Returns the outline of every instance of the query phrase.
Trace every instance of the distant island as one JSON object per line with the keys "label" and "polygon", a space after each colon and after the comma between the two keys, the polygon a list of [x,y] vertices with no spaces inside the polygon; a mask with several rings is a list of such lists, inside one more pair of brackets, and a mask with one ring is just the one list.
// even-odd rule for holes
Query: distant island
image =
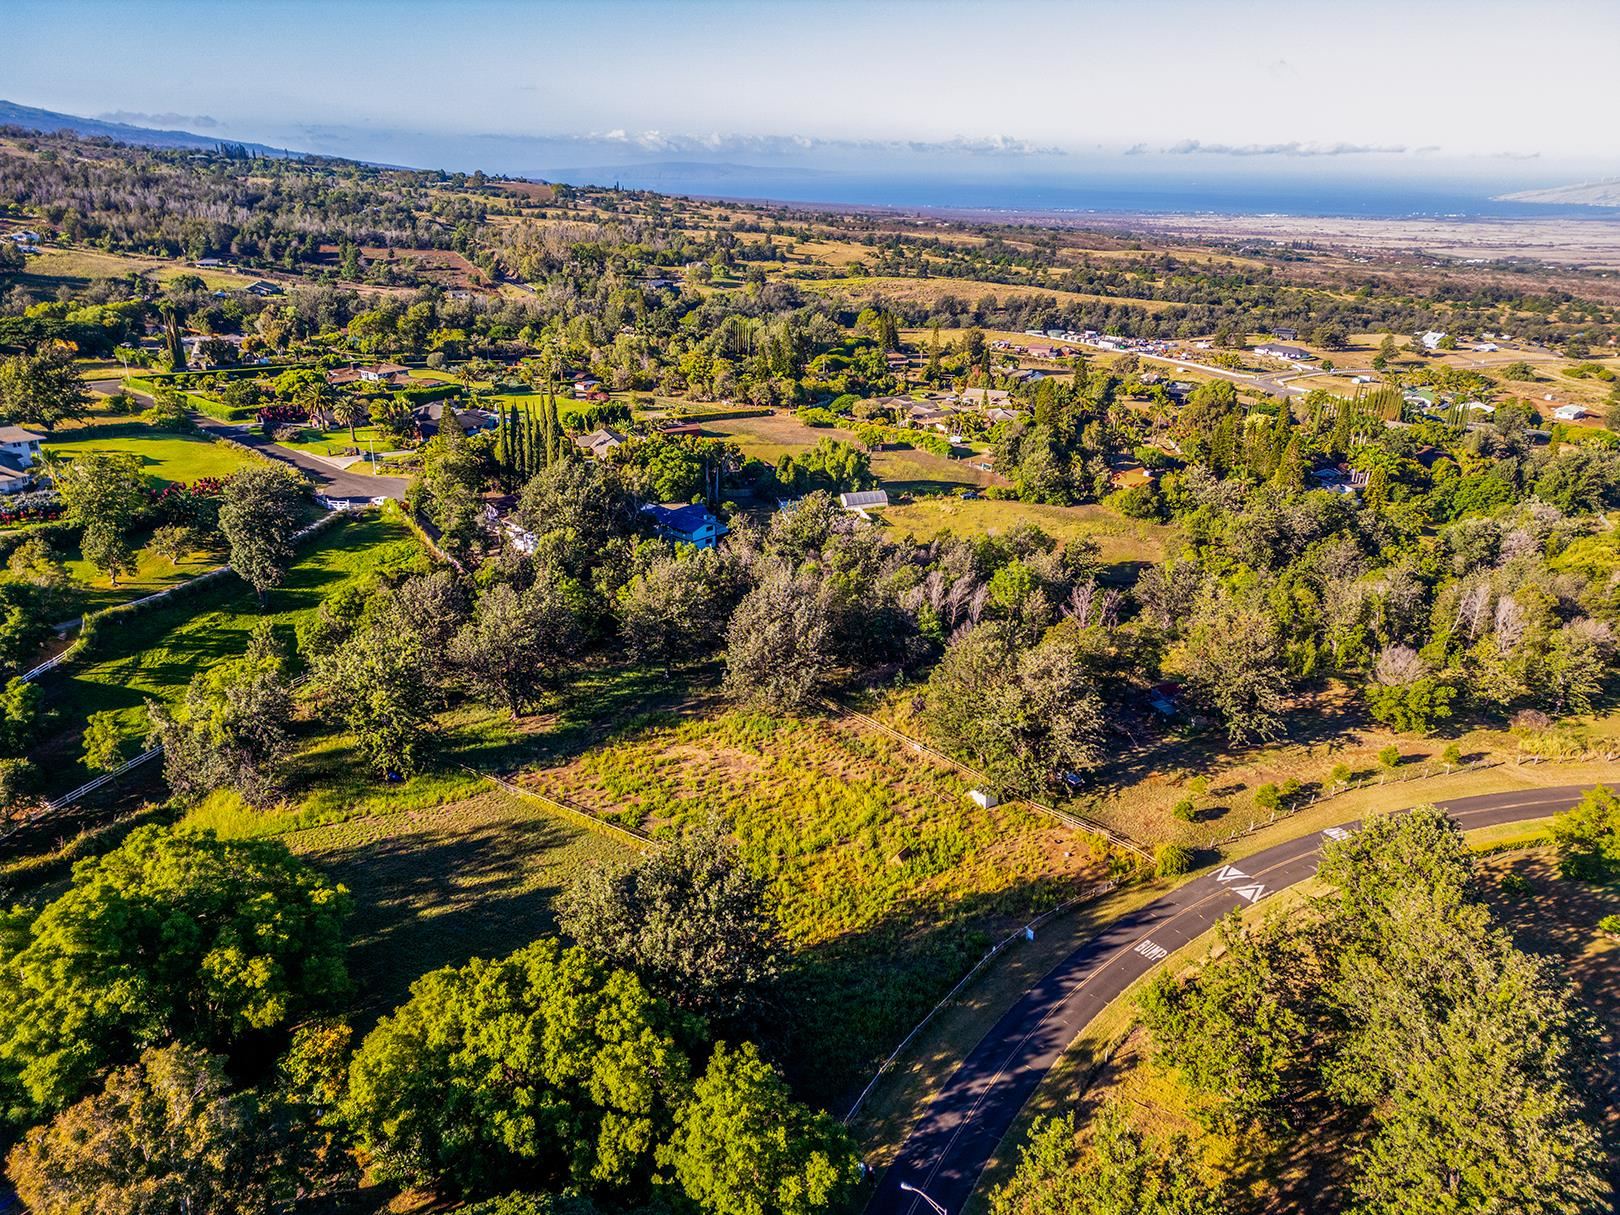
{"label": "distant island", "polygon": [[1616,208],[1620,206],[1620,179],[1609,179],[1603,181],[1512,193],[1495,196],[1495,201],[1553,205],[1579,205]]}

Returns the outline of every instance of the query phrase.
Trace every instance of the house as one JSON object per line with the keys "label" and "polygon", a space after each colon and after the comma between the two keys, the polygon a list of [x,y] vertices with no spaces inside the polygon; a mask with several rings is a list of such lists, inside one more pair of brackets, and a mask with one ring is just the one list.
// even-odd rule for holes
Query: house
{"label": "house", "polygon": [[210,269],[218,269],[223,268],[227,265],[222,259],[210,257],[205,257],[194,260],[192,264],[195,268]]}
{"label": "house", "polygon": [[990,406],[1007,406],[1011,401],[1011,394],[1007,390],[986,388],[964,388],[959,395],[965,405],[981,407]]}
{"label": "house", "polygon": [[[471,408],[463,410],[454,410],[452,415],[465,433],[472,434],[495,429],[499,424],[500,420],[497,414],[480,408]],[[418,430],[424,439],[437,435],[446,405],[442,402],[434,402],[417,407],[412,413]]]}
{"label": "house", "polygon": [[885,490],[873,490],[843,493],[838,496],[842,509],[864,515],[867,510],[888,507],[889,499]]}
{"label": "house", "polygon": [[953,411],[939,407],[929,402],[911,402],[906,408],[906,413],[913,426],[945,429],[949,418],[953,417]]}
{"label": "house", "polygon": [[275,296],[283,294],[283,289],[276,284],[260,279],[248,284],[244,289],[246,293],[262,297]]}
{"label": "house", "polygon": [[984,416],[989,423],[995,424],[1014,421],[1022,415],[1018,411],[997,407],[993,407],[985,411]]}
{"label": "house", "polygon": [[339,386],[351,385],[360,381],[360,371],[353,367],[348,367],[328,370],[324,375],[328,385]]}
{"label": "house", "polygon": [[1487,341],[1483,341],[1473,345],[1473,350],[1477,352],[1486,353],[1498,352],[1500,348],[1495,342]]}
{"label": "house", "polygon": [[703,433],[702,424],[693,422],[678,423],[667,423],[658,427],[657,432],[660,436],[671,437],[685,436],[694,437],[701,437]]}
{"label": "house", "polygon": [[659,534],[666,539],[679,543],[689,543],[700,549],[715,548],[719,540],[729,529],[702,504],[671,503],[667,504],[645,504],[640,511],[649,517]]}
{"label": "house", "polygon": [[409,378],[409,369],[401,365],[388,363],[359,368],[359,379],[369,383],[390,383]]}
{"label": "house", "polygon": [[34,477],[32,473],[17,463],[15,457],[0,454],[0,495],[8,495],[24,492],[34,485]]}
{"label": "house", "polygon": [[1420,336],[1420,344],[1429,351],[1437,350],[1448,335],[1443,331],[1428,331]]}
{"label": "house", "polygon": [[1587,410],[1579,404],[1569,404],[1558,407],[1552,411],[1555,420],[1567,422],[1576,421],[1587,416]]}
{"label": "house", "polygon": [[609,428],[604,427],[584,435],[575,437],[573,441],[576,445],[593,457],[599,459],[605,457],[607,453],[620,446],[625,442],[624,436]]}
{"label": "house", "polygon": [[1117,490],[1140,488],[1153,484],[1156,479],[1156,472],[1140,466],[1115,469],[1110,474],[1110,485]]}
{"label": "house", "polygon": [[1352,496],[1360,492],[1368,483],[1370,475],[1367,471],[1351,469],[1347,464],[1338,464],[1314,469],[1309,475],[1309,480],[1313,483],[1312,488],[1323,490],[1344,496]]}
{"label": "house", "polygon": [[1284,342],[1293,342],[1298,340],[1299,335],[1297,328],[1285,327],[1277,327],[1272,330],[1273,337]]}
{"label": "house", "polygon": [[1254,354],[1283,360],[1293,363],[1302,363],[1314,361],[1314,356],[1303,348],[1279,343],[1266,343],[1254,348]]}
{"label": "house", "polygon": [[19,470],[30,468],[39,455],[44,436],[14,425],[0,425],[0,460]]}

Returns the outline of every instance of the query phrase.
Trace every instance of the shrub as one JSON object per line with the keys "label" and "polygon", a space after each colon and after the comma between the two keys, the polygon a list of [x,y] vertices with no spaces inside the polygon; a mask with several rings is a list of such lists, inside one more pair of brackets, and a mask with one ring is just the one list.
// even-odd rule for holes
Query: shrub
{"label": "shrub", "polygon": [[1172,816],[1179,820],[1190,822],[1195,821],[1196,815],[1195,804],[1191,798],[1183,798],[1175,803],[1172,808]]}
{"label": "shrub", "polygon": [[1192,867],[1193,854],[1191,849],[1181,844],[1167,843],[1158,846],[1155,851],[1156,873],[1161,877],[1179,876],[1189,872]]}

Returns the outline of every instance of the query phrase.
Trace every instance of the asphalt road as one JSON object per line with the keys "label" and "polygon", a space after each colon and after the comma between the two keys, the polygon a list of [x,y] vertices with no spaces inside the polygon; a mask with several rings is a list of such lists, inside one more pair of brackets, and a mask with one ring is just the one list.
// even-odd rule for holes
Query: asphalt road
{"label": "asphalt road", "polygon": [[[307,453],[281,446],[262,434],[195,413],[192,417],[203,432],[251,447],[267,456],[294,465],[311,478],[320,493],[333,498],[368,498],[375,497],[402,499],[409,481],[404,478],[376,476],[349,473]],[[111,395],[121,390],[127,391],[144,405],[150,406],[153,400],[148,394],[126,388],[118,378],[87,382],[87,387],[101,395]]]}
{"label": "asphalt road", "polygon": [[[1278,845],[1196,879],[1115,922],[1073,952],[1021,998],[979,1042],[936,1095],[889,1167],[866,1209],[868,1215],[933,1215],[921,1198],[900,1189],[902,1181],[918,1187],[952,1215],[963,1209],[987,1162],[1044,1076],[1083,1028],[1133,983],[1169,954],[1212,928],[1228,911],[1250,905],[1315,874],[1322,841],[1357,829],[1356,821]],[[1478,796],[1441,803],[1466,830],[1549,816],[1574,805],[1584,789],[1568,786]]]}
{"label": "asphalt road", "polygon": [[199,430],[243,444],[271,457],[293,465],[308,475],[319,491],[329,497],[342,498],[362,498],[381,497],[403,499],[408,482],[405,478],[350,473],[307,453],[279,445],[264,435],[199,415],[195,415]]}

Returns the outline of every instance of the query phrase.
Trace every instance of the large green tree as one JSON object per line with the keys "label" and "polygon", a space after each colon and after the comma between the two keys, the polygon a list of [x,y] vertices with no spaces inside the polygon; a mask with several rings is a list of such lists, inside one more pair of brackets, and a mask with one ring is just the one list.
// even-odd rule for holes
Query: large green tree
{"label": "large green tree", "polygon": [[126,534],[142,508],[144,497],[139,458],[131,453],[90,451],[74,458],[52,476],[69,518],[82,526],[81,553],[116,586],[119,574],[134,570],[134,550]]}
{"label": "large green tree", "polygon": [[0,1079],[14,1119],[59,1109],[83,1094],[98,1068],[130,1061],[141,1048],[176,1040],[225,1051],[247,1037],[277,1030],[348,992],[342,925],[348,898],[273,840],[223,841],[209,832],[148,826],[137,829],[113,852],[76,864],[69,888],[37,913],[15,912],[0,931]]}
{"label": "large green tree", "polygon": [[522,591],[505,582],[488,586],[478,598],[471,617],[450,642],[449,659],[461,677],[478,695],[503,707],[515,718],[558,676],[563,666],[578,654],[583,640],[582,620],[589,600],[583,588],[558,570],[543,566]]}
{"label": "large green tree", "polygon": [[850,1135],[834,1117],[794,1102],[784,1081],[750,1043],[734,1050],[719,1043],[690,1100],[675,1113],[675,1129],[660,1156],[688,1196],[707,1215],[820,1215],[846,1206],[861,1178],[860,1156]]}
{"label": "large green tree", "polygon": [[282,582],[294,556],[294,538],[309,491],[308,481],[288,466],[279,462],[249,465],[232,475],[225,484],[218,525],[229,543],[231,568],[256,591],[261,607],[267,603],[269,590]]}
{"label": "large green tree", "polygon": [[21,354],[0,360],[0,421],[18,425],[37,425],[51,429],[61,421],[85,417],[88,412],[90,397],[74,363],[74,352],[62,343],[51,343],[34,353]]}
{"label": "large green tree", "polygon": [[618,871],[602,867],[587,870],[559,900],[560,923],[568,935],[608,964],[633,970],[654,993],[678,1006],[737,1029],[758,1021],[782,961],[782,940],[764,880],[750,872],[716,821],[651,852],[633,865]]}
{"label": "large green tree", "polygon": [[769,712],[782,713],[800,710],[812,703],[830,676],[833,648],[829,612],[813,579],[794,576],[784,569],[767,573],[758,586],[742,599],[732,615],[727,631],[725,688],[728,694],[743,704]]}
{"label": "large green tree", "polygon": [[1083,1144],[1077,1142],[1073,1115],[1037,1120],[1011,1178],[989,1196],[992,1215],[1216,1215],[1232,1210],[1232,1196],[1221,1181],[1202,1165],[1194,1148],[1183,1135],[1163,1140],[1148,1137],[1131,1125],[1120,1103],[1107,1103],[1093,1121]]}
{"label": "large green tree", "polygon": [[342,1112],[382,1175],[418,1183],[444,1183],[464,1191],[512,1185],[574,1186],[611,1193],[644,1186],[651,1175],[655,1145],[664,1137],[688,1083],[688,1062],[668,1007],[652,997],[632,974],[603,967],[582,950],[546,938],[499,960],[476,959],[461,968],[435,971],[414,983],[410,1000],[380,1022],[354,1056]]}
{"label": "large green tree", "polygon": [[196,672],[182,700],[172,708],[154,700],[147,703],[152,741],[164,746],[165,777],[174,793],[194,798],[220,788],[233,788],[250,802],[262,801],[275,790],[281,762],[291,750],[292,697],[284,656],[268,621],[254,630],[245,655]]}
{"label": "large green tree", "polygon": [[1559,854],[1561,870],[1566,877],[1592,881],[1608,881],[1620,875],[1620,797],[1608,786],[1597,786],[1586,791],[1578,805],[1554,818],[1552,832]]}

